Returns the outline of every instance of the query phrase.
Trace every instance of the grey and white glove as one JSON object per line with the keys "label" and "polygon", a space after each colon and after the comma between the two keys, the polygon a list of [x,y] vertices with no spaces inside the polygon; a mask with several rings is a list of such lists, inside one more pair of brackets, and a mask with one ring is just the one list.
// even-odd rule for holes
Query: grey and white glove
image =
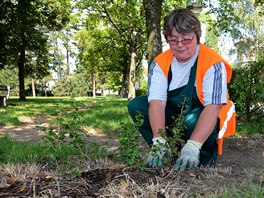
{"label": "grey and white glove", "polygon": [[180,157],[178,158],[174,167],[175,170],[180,172],[185,171],[185,169],[189,167],[189,168],[193,169],[197,167],[199,165],[200,151],[202,144],[198,142],[192,140],[188,140],[184,147],[182,148]]}
{"label": "grey and white glove", "polygon": [[165,139],[161,137],[157,137],[152,139],[153,143],[151,150],[148,156],[147,162],[149,166],[154,167],[159,166],[159,167],[163,165],[163,158],[166,153],[169,152],[168,146]]}

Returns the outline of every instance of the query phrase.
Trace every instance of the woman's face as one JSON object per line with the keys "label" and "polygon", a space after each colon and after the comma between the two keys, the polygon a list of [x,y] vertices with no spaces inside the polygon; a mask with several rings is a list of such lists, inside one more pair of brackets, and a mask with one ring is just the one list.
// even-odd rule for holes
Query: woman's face
{"label": "woman's face", "polygon": [[195,32],[184,34],[178,33],[174,27],[172,31],[172,36],[168,36],[167,38],[167,42],[169,43],[170,48],[172,51],[175,57],[177,58],[178,62],[184,63],[191,59],[191,57],[195,54],[197,43],[197,38]]}

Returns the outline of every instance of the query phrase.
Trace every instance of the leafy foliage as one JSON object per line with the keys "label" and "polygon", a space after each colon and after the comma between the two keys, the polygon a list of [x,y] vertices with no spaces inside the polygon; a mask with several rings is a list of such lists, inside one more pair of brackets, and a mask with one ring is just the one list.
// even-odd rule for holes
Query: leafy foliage
{"label": "leafy foliage", "polygon": [[[21,100],[25,100],[25,94],[24,79],[26,74],[35,76],[38,74],[44,76],[47,74],[48,62],[47,53],[48,55],[47,36],[48,30],[53,29],[59,29],[67,22],[70,9],[70,0],[64,0],[57,1],[49,0],[36,1],[30,0],[22,0],[16,1],[6,1],[1,4],[1,19],[0,26],[1,48],[0,52],[2,53],[0,62],[4,65],[17,65],[19,69],[19,75],[20,97]],[[36,64],[32,64],[32,60],[36,59]],[[24,70],[27,65],[28,69]]]}
{"label": "leafy foliage", "polygon": [[204,45],[205,44],[209,47],[215,50],[215,51],[219,51],[218,45],[219,29],[215,28],[216,24],[216,21],[214,20],[213,19],[208,11],[203,11],[200,13],[199,20],[202,22],[200,23],[206,24],[206,30],[205,41]]}
{"label": "leafy foliage", "polygon": [[0,70],[0,85],[9,85],[11,89],[11,96],[17,96],[19,92],[18,78],[17,73],[17,68],[8,68],[6,67]]}
{"label": "leafy foliage", "polygon": [[236,105],[236,110],[240,119],[243,120],[249,121],[253,120],[257,120],[261,117],[263,117],[264,105],[263,100],[264,102],[264,96],[263,92],[264,88],[264,77],[263,73],[264,63],[264,59],[254,62],[250,62],[247,64],[241,66],[234,69],[232,81],[230,84],[230,95],[232,99]]}
{"label": "leafy foliage", "polygon": [[135,124],[128,125],[130,124],[124,125],[122,127],[122,133],[118,140],[120,143],[119,151],[119,156],[122,160],[126,161],[129,165],[137,165],[140,167],[142,167],[138,165],[143,165],[143,159],[140,157],[139,152],[139,138],[140,134],[138,130],[138,127],[142,125],[144,121],[143,118],[144,117],[140,114],[136,117],[137,121]]}
{"label": "leafy foliage", "polygon": [[[144,25],[141,14],[141,6],[139,1],[134,0],[132,1],[116,1],[112,2],[104,1],[79,1],[79,6],[87,12],[86,19],[85,29],[80,30],[77,37],[78,43],[77,45],[80,52],[78,57],[80,66],[84,67],[86,71],[92,74],[99,73],[98,77],[100,78],[106,75],[111,79],[113,79],[112,73],[119,72],[118,78],[115,78],[117,83],[123,82],[118,86],[122,88],[121,92],[125,95],[128,90],[129,80],[131,78],[135,78],[136,66],[139,66],[143,55],[145,39],[144,32]],[[98,78],[96,81],[100,81]],[[112,83],[107,86],[111,86]]]}
{"label": "leafy foliage", "polygon": [[57,152],[51,152],[59,155],[57,156],[50,156],[55,160],[63,160],[62,157],[63,150],[62,147],[64,144],[68,144],[73,146],[74,148],[78,148],[81,152],[85,145],[84,139],[86,134],[78,133],[78,131],[81,131],[82,123],[80,116],[78,115],[76,103],[73,100],[72,108],[73,106],[74,111],[70,114],[66,111],[59,107],[57,108],[61,109],[62,116],[60,116],[54,119],[51,124],[52,124],[50,128],[49,127],[48,135],[44,136],[44,140],[47,142],[50,147],[51,151],[52,150]]}
{"label": "leafy foliage", "polygon": [[69,76],[68,78],[62,78],[57,81],[56,86],[52,89],[52,93],[56,96],[72,96],[76,97],[87,96],[91,82],[89,79],[86,75],[81,73],[77,73],[77,74]]}

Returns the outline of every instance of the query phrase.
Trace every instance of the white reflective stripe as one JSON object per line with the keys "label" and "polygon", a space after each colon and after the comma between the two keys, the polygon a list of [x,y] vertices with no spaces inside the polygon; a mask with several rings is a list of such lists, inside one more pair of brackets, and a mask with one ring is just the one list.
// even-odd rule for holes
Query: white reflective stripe
{"label": "white reflective stripe", "polygon": [[227,116],[225,120],[222,128],[219,132],[218,137],[218,139],[221,139],[224,135],[226,131],[227,127],[227,123],[231,118],[233,114],[235,111],[235,106],[233,102],[232,101],[232,105],[227,113]]}

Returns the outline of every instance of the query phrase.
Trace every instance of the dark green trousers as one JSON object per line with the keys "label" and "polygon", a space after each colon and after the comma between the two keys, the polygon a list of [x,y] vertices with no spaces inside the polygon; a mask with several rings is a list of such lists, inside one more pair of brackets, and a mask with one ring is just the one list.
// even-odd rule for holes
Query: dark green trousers
{"label": "dark green trousers", "polygon": [[[153,136],[149,121],[149,115],[148,111],[149,107],[147,96],[139,96],[130,101],[128,105],[128,111],[134,122],[137,122],[136,116],[139,114],[143,115],[144,119],[144,123],[139,127],[139,130],[145,140],[150,147],[152,144],[152,140]],[[208,138],[203,145],[200,152],[200,165],[206,165],[216,160],[217,154],[217,139],[219,128],[219,123],[217,123],[216,126]],[[185,129],[183,129],[182,134],[183,134],[182,138],[185,142],[189,139],[195,127],[199,117],[204,107],[199,106],[191,109],[184,118],[184,123]],[[178,115],[170,107],[166,107],[166,114],[165,112],[166,120],[166,125],[168,128],[173,124],[172,121],[173,121],[172,116],[177,117]],[[169,137],[172,135],[171,131],[169,129],[165,131]]]}

